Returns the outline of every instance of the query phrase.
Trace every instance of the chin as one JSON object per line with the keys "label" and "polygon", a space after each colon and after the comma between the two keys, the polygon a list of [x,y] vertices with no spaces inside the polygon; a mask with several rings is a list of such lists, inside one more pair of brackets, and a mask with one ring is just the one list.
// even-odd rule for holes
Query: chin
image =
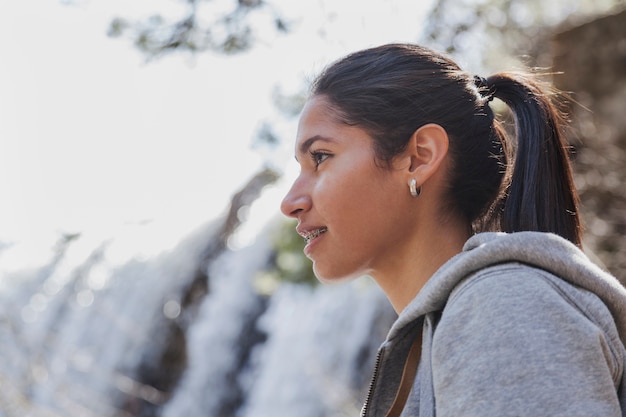
{"label": "chin", "polygon": [[328,271],[318,267],[314,262],[313,268],[313,272],[316,277],[321,283],[331,285],[343,283],[353,280],[364,275],[359,273],[351,272],[343,273],[339,273],[339,271]]}

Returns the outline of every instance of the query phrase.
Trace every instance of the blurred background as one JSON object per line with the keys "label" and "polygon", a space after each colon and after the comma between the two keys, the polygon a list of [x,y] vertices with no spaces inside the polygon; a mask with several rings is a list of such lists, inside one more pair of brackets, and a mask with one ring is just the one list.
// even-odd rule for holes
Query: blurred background
{"label": "blurred background", "polygon": [[585,247],[594,259],[624,282],[626,275],[626,30],[626,3],[622,0],[387,0],[360,2],[353,0],[106,0],[31,0],[0,3],[0,395],[0,417],[146,416],[313,417],[358,415],[372,371],[375,352],[395,317],[385,298],[366,276],[350,284],[318,286],[302,253],[302,241],[293,231],[293,224],[279,215],[278,204],[297,172],[292,150],[297,120],[310,80],[329,62],[349,52],[387,42],[416,42],[450,53],[467,71],[484,76],[499,70],[537,68],[550,83],[572,95],[567,104],[573,126],[569,135],[586,228]]}

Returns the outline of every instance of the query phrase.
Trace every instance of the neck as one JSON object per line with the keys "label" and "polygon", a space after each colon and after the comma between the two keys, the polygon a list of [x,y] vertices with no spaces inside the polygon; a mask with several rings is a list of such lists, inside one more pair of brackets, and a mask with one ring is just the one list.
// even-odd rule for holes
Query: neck
{"label": "neck", "polygon": [[407,246],[404,252],[395,253],[392,260],[387,258],[385,268],[373,271],[371,275],[384,292],[398,314],[412,301],[432,275],[446,262],[461,251],[464,244],[471,235],[466,225],[450,222],[445,224],[436,224],[421,231],[420,235],[426,237],[419,239],[415,239],[412,244]]}

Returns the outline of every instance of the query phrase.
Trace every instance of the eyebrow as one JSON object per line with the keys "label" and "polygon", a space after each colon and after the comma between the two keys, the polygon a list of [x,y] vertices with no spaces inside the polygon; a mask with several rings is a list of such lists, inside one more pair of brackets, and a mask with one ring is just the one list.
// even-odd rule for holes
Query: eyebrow
{"label": "eyebrow", "polygon": [[[318,141],[321,141],[327,143],[336,143],[336,141],[335,140],[331,138],[318,135],[316,135],[310,138],[309,138],[302,143],[299,148],[299,154],[302,155],[306,154],[314,143]],[[298,160],[298,156],[296,155],[295,157],[297,162]]]}

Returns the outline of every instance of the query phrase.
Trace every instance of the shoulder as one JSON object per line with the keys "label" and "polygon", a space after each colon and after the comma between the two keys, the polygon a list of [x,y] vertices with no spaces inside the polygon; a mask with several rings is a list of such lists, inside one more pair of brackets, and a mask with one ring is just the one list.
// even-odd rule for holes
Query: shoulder
{"label": "shoulder", "polygon": [[620,345],[619,338],[616,327],[609,310],[600,298],[590,291],[574,285],[544,270],[523,264],[512,262],[493,266],[482,270],[461,281],[451,293],[443,312],[440,324],[446,325],[448,320],[458,323],[460,314],[465,323],[478,327],[486,326],[492,331],[497,331],[499,325],[511,330],[511,326],[516,325],[515,332],[522,336],[527,332],[535,332],[539,329],[549,329],[557,333],[570,332],[578,334],[583,331],[592,334],[600,334],[611,344]]}
{"label": "shoulder", "polygon": [[[565,282],[545,271],[518,263],[505,263],[479,271],[458,284],[451,294],[433,336],[432,363],[434,385],[441,401],[438,405],[445,409],[462,410],[471,400],[471,396],[482,395],[487,403],[473,402],[477,410],[511,407],[513,403],[532,399],[539,410],[573,410],[574,405],[582,407],[572,414],[597,410],[586,409],[592,397],[613,395],[622,373],[623,353],[606,307],[594,294]],[[605,402],[612,409],[616,403],[609,397]],[[581,402],[568,403],[577,394]],[[527,411],[518,415],[533,415]],[[520,409],[529,406],[519,403]]]}
{"label": "shoulder", "polygon": [[578,326],[586,324],[592,327],[598,327],[608,334],[615,333],[615,339],[619,339],[615,325],[609,310],[601,299],[591,291],[572,284],[549,272],[535,267],[515,262],[509,262],[486,268],[473,274],[460,282],[450,294],[444,313],[453,314],[457,309],[465,310],[471,306],[474,314],[493,315],[513,320],[520,316],[527,320],[534,318],[535,325],[545,321],[551,322],[563,320],[570,321]]}
{"label": "shoulder", "polygon": [[[497,335],[496,342],[501,348],[508,339],[523,339],[534,333],[561,333],[570,326],[575,334],[585,327],[592,332],[597,325],[589,317],[592,313],[588,310],[603,309],[601,300],[594,301],[592,294],[559,280],[559,278],[540,269],[517,263],[506,263],[483,269],[461,281],[451,293],[440,319],[435,336],[443,343],[442,337],[448,336],[456,338],[466,334],[470,336],[481,332]],[[512,340],[512,347],[517,349],[517,341]],[[483,344],[488,341],[478,341]]]}

